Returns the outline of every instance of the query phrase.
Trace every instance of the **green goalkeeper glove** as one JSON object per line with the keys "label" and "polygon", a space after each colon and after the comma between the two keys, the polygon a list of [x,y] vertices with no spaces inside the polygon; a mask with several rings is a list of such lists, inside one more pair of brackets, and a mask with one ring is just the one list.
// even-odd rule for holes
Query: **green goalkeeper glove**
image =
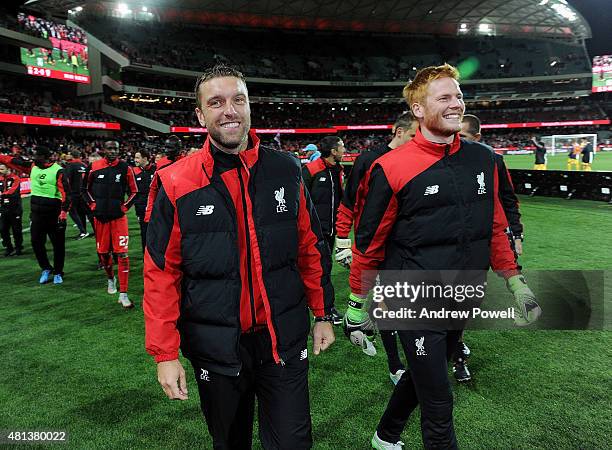
{"label": "green goalkeeper glove", "polygon": [[366,299],[357,296],[351,293],[348,300],[349,305],[343,319],[343,329],[345,334],[349,339],[352,344],[361,348],[363,352],[369,356],[376,356],[376,349],[373,343],[370,339],[374,337],[376,330],[375,325],[371,320],[367,312],[366,304]]}
{"label": "green goalkeeper glove", "polygon": [[506,282],[507,287],[514,297],[518,310],[515,309],[515,325],[520,326],[526,326],[536,321],[542,313],[542,310],[536,301],[534,293],[531,290],[527,285],[523,276],[521,275],[516,275],[507,279]]}

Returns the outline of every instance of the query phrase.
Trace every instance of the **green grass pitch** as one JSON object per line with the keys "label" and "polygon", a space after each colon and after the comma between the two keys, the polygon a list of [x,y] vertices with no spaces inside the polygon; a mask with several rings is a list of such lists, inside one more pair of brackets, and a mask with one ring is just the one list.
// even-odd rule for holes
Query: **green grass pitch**
{"label": "green grass pitch", "polygon": [[[72,241],[77,232],[69,223],[65,282],[62,286],[38,285],[39,272],[28,244],[25,256],[0,259],[0,327],[2,364],[0,390],[0,430],[67,430],[70,440],[62,448],[89,449],[117,448],[160,449],[213,448],[200,412],[194,374],[188,369],[190,398],[187,402],[167,401],[156,379],[155,365],[144,349],[142,298],[142,264],[137,222],[130,214],[131,260],[130,296],[139,307],[125,312],[117,303],[117,296],[107,295],[104,272],[96,270],[95,240]],[[475,380],[469,385],[454,385],[456,431],[461,449],[610,449],[610,418],[612,414],[612,333],[608,331],[515,331],[470,331],[465,338],[472,350],[470,364]],[[350,345],[337,327],[337,341],[327,353],[311,358],[310,383],[314,449],[366,449],[392,389],[383,349],[372,359]],[[526,268],[612,269],[612,207],[604,203],[522,196],[521,204],[526,231],[525,254],[521,261]],[[333,276],[338,305],[344,310],[348,290],[346,270],[335,266]],[[411,418],[403,436],[407,448],[422,448],[417,414]]]}
{"label": "green grass pitch", "polygon": [[[69,58],[66,63],[63,60],[58,49],[54,48],[52,52],[55,65],[46,63],[41,67],[64,72],[73,73],[73,68]],[[21,48],[21,60],[23,64],[38,67],[37,61],[37,57],[42,57],[42,54],[39,49],[34,49],[35,56],[30,56],[25,48]],[[86,76],[90,75],[88,67],[83,65],[81,61],[79,61],[79,65],[77,69],[77,74]]]}
{"label": "green grass pitch", "polygon": [[[509,169],[533,169],[535,155],[505,155],[504,158],[506,165]],[[592,166],[593,171],[612,171],[612,152],[596,152]],[[547,169],[552,170],[567,170],[567,154],[561,153],[553,156],[548,154]]]}

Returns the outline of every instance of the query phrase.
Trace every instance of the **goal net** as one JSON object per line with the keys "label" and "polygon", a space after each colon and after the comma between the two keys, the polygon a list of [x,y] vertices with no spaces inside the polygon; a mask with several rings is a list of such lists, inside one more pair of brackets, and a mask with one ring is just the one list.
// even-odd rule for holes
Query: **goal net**
{"label": "goal net", "polygon": [[548,154],[552,156],[559,154],[568,154],[578,146],[582,147],[585,141],[591,144],[594,152],[597,150],[597,134],[570,134],[568,135],[557,135],[545,136],[541,138],[542,141],[546,147]]}

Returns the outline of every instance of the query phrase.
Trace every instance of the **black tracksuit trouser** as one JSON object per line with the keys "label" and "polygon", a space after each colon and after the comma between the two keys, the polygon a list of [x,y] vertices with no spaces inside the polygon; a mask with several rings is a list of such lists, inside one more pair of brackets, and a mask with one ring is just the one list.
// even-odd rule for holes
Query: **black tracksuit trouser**
{"label": "black tracksuit trouser", "polygon": [[453,397],[448,374],[448,363],[456,347],[462,330],[435,331],[429,330],[399,330],[398,334],[408,360],[409,367],[395,387],[384,413],[377,428],[378,436],[385,441],[394,443],[400,440],[400,436],[412,411],[419,405],[421,410],[421,429],[423,442],[425,449],[456,449],[457,445],[453,422]]}
{"label": "black tracksuit trouser", "polygon": [[215,450],[251,450],[255,400],[257,396],[258,410],[259,434],[262,447],[267,450],[293,450],[310,449],[312,445],[308,382],[308,363],[305,340],[303,351],[283,364],[276,364],[273,358],[269,333],[265,330],[241,335],[240,343],[242,369],[238,376],[228,376],[210,372],[193,364],[199,391],[201,406]]}
{"label": "black tracksuit trouser", "polygon": [[[2,240],[2,244],[7,250],[11,250],[15,249],[19,251],[23,250],[22,216],[22,212],[18,210],[14,211],[7,209],[0,211],[0,233]],[[11,232],[12,232],[14,243],[14,247],[11,238]]]}
{"label": "black tracksuit trouser", "polygon": [[[63,275],[63,271],[65,258],[65,226],[61,227],[58,224],[58,219],[60,212],[60,208],[42,212],[31,211],[31,246],[39,265],[42,270],[52,270],[54,274],[58,274]],[[47,236],[51,242],[53,249],[53,257],[54,263],[52,267],[47,256],[46,244]]]}

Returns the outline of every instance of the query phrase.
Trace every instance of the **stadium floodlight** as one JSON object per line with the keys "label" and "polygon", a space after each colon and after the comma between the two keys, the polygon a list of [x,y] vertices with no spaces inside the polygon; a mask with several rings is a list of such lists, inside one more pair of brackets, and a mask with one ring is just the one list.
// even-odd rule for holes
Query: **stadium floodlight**
{"label": "stadium floodlight", "polygon": [[554,10],[561,16],[569,21],[573,21],[577,20],[577,16],[575,12],[568,6],[566,2],[555,3],[550,5],[550,8]]}
{"label": "stadium floodlight", "polygon": [[129,13],[130,11],[129,7],[124,3],[119,3],[117,7],[117,10],[120,14],[125,15]]}
{"label": "stadium floodlight", "polygon": [[81,12],[83,9],[83,7],[81,6],[77,6],[75,9],[76,12]]}

